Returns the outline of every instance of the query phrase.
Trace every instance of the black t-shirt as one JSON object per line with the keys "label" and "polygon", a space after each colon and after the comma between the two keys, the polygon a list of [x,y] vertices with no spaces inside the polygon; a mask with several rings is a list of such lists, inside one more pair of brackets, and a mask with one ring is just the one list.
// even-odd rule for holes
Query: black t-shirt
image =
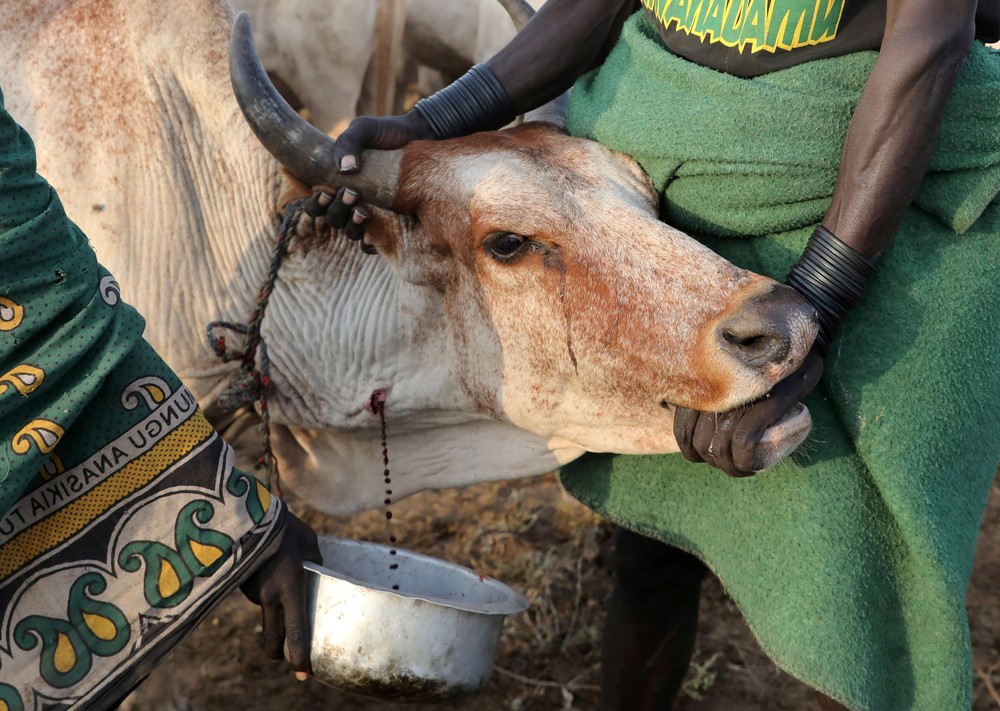
{"label": "black t-shirt", "polygon": [[[887,0],[637,0],[659,31],[667,48],[676,54],[699,64],[741,77],[757,76],[807,61],[880,48],[885,26]],[[976,15],[976,37],[985,42],[997,42],[1000,38],[1000,0],[979,0]]]}
{"label": "black t-shirt", "polygon": [[757,76],[807,61],[841,55],[861,50],[879,50],[885,26],[886,0],[641,0],[647,15],[659,30],[665,44],[673,53],[702,65],[741,77]]}

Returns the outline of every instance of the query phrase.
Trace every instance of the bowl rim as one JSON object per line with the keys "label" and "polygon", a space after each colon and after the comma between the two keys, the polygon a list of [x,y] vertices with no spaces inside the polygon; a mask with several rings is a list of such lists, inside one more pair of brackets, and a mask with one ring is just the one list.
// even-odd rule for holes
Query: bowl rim
{"label": "bowl rim", "polygon": [[427,595],[406,592],[366,581],[328,567],[308,561],[303,561],[302,565],[305,570],[320,576],[328,576],[359,588],[409,600],[418,600],[434,605],[454,609],[465,612],[490,615],[507,615],[519,613],[528,609],[529,603],[526,597],[516,590],[492,576],[482,575],[467,567],[433,556],[412,551],[395,545],[391,546],[375,542],[329,536],[320,536],[321,543],[324,539],[360,548],[380,548],[387,551],[391,549],[417,560],[423,560],[438,566],[452,569],[462,576],[474,578],[504,595],[506,599],[496,602],[482,602],[470,603]]}

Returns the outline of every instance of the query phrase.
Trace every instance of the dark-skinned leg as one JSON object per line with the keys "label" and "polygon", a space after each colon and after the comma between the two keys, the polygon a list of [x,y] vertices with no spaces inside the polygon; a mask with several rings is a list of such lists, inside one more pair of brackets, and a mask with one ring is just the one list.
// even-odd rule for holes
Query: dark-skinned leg
{"label": "dark-skinned leg", "polygon": [[696,635],[701,582],[706,572],[705,566],[695,557],[676,548],[619,527],[615,533],[615,567],[616,581],[608,609],[602,645],[602,678],[601,711],[664,711],[672,707],[690,662]]}
{"label": "dark-skinned leg", "polygon": [[828,697],[817,691],[816,692],[819,708],[823,711],[850,711],[849,709],[838,702]]}

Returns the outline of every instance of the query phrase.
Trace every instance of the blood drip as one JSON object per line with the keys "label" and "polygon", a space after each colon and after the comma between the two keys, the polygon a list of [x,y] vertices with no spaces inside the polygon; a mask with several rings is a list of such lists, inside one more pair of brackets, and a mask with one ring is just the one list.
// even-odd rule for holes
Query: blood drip
{"label": "blood drip", "polygon": [[[386,487],[384,500],[387,535],[389,542],[394,545],[397,539],[391,532],[393,514],[390,508],[392,501],[391,479],[387,446],[387,431],[385,413],[385,402],[386,392],[382,390],[377,390],[372,393],[370,404],[372,411],[379,416],[381,428],[381,440],[383,464],[384,468],[383,475]],[[389,570],[398,570],[399,563],[390,563]],[[392,547],[389,552],[390,556],[397,556],[397,550]],[[392,590],[399,590],[399,584],[392,584]]]}

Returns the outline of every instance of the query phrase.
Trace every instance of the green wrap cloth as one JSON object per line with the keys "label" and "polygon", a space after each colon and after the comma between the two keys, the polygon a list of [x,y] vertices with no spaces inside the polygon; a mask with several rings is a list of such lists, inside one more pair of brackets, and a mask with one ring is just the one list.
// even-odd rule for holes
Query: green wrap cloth
{"label": "green wrap cloth", "polygon": [[[562,483],[580,500],[615,522],[678,546],[701,557],[724,583],[766,652],[785,670],[852,708],[950,710],[971,706],[972,666],[965,597],[979,526],[1000,454],[1000,203],[1000,55],[978,44],[968,58],[949,104],[929,176],[888,252],[880,260],[877,277],[833,344],[821,386],[806,400],[815,420],[812,435],[796,454],[776,468],[748,479],[732,479],[715,469],[686,462],[680,455],[646,456],[589,455],[562,470]],[[669,55],[641,12],[628,21],[618,44],[602,67],[581,79],[571,96],[569,130],[636,157],[665,197],[665,220],[697,236],[733,262],[782,281],[830,203],[847,125],[877,54],[865,53],[813,62],[750,80],[734,78]]]}
{"label": "green wrap cloth", "polygon": [[54,191],[36,171],[32,141],[5,111],[0,94],[0,621],[0,710],[111,708],[260,563],[279,540],[286,510],[254,478],[232,467],[233,454],[204,418],[194,397],[142,338],[143,319],[120,299],[118,284],[99,263],[85,236],[67,217]]}

